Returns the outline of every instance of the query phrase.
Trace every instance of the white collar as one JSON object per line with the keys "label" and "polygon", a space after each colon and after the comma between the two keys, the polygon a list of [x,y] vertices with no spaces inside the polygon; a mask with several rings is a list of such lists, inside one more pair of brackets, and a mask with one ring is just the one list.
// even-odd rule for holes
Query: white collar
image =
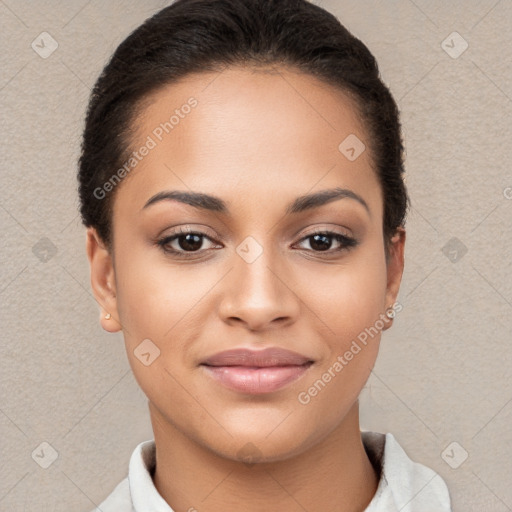
{"label": "white collar", "polygon": [[[363,444],[370,459],[377,471],[381,473],[377,490],[372,500],[364,512],[433,512],[451,512],[450,498],[446,484],[440,476],[431,469],[410,459],[391,433],[385,434],[361,431]],[[120,499],[132,504],[134,512],[173,512],[172,508],[168,505],[155,488],[152,477],[156,463],[156,451],[154,439],[139,444],[132,454],[129,465],[129,475],[114,491]]]}

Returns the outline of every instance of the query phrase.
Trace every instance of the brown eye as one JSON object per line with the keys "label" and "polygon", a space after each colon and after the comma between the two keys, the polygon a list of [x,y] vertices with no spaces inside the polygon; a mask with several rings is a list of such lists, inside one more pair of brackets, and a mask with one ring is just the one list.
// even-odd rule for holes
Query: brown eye
{"label": "brown eye", "polygon": [[[210,237],[204,233],[199,231],[195,232],[185,228],[180,228],[176,233],[164,237],[157,241],[158,246],[166,253],[174,255],[178,257],[186,257],[203,253],[215,247],[215,245]],[[204,248],[205,240],[210,241],[213,247]]]}
{"label": "brown eye", "polygon": [[196,251],[200,249],[202,245],[203,240],[202,235],[193,233],[192,234],[180,235],[173,238],[178,241],[178,246],[185,251]]}
{"label": "brown eye", "polygon": [[[348,249],[357,245],[357,241],[355,239],[339,233],[327,231],[323,231],[310,234],[302,239],[301,243],[307,240],[309,243],[310,247],[313,252],[328,252],[330,253],[337,252]],[[331,248],[333,244],[333,240],[338,244],[338,248],[332,249]]]}
{"label": "brown eye", "polygon": [[323,251],[330,249],[331,245],[332,245],[332,241],[328,235],[322,234],[318,234],[310,237],[310,245],[314,250]]}

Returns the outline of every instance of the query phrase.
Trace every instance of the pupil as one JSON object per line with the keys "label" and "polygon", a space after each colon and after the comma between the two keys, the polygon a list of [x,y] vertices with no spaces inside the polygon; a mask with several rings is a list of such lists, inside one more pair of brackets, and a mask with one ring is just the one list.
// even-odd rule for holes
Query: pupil
{"label": "pupil", "polygon": [[320,234],[316,234],[318,235],[313,235],[313,238],[314,242],[310,244],[314,250],[315,248],[315,244],[319,243],[319,239],[323,239],[324,240],[323,244],[321,241],[319,244],[319,248],[317,245],[317,250],[323,251],[329,249],[331,244],[329,243],[331,242],[325,242],[326,239],[329,239],[329,236],[324,235]]}
{"label": "pupil", "polygon": [[[192,251],[200,249],[201,245],[201,236],[196,234],[187,234],[181,237],[182,242],[184,237],[185,241],[184,243],[180,243],[181,248],[185,250],[190,250]],[[192,237],[196,240],[194,241],[190,241]],[[196,245],[194,245],[194,242],[195,242]]]}

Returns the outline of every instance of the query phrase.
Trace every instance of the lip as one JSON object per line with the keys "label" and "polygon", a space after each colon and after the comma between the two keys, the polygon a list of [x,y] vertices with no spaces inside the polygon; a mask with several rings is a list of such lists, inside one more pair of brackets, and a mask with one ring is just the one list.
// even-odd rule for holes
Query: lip
{"label": "lip", "polygon": [[201,364],[209,376],[229,389],[249,394],[271,393],[298,379],[306,373],[314,361],[298,353],[275,347],[265,349],[257,351],[246,349],[234,349],[218,353],[205,360]]}

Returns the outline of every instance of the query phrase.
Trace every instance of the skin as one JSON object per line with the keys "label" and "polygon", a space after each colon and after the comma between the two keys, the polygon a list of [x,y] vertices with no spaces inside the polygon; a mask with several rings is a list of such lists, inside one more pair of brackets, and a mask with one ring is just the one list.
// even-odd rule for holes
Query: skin
{"label": "skin", "polygon": [[[380,332],[306,405],[299,403],[298,394],[313,385],[364,330],[373,325],[396,300],[402,275],[405,232],[401,227],[392,239],[388,262],[384,253],[382,191],[372,163],[367,136],[350,99],[340,90],[289,68],[267,69],[232,67],[220,73],[193,74],[152,94],[135,123],[134,149],[141,146],[154,129],[192,96],[199,102],[196,108],[144,158],[116,190],[113,212],[113,242],[110,250],[90,227],[86,234],[93,292],[101,307],[100,323],[109,332],[123,331],[128,358],[136,380],[147,396],[157,450],[156,489],[176,512],[195,510],[223,511],[241,507],[246,512],[276,511],[363,511],[376,491],[378,479],[361,442],[357,399],[375,363],[380,343]],[[305,355],[316,362],[302,378],[275,392],[263,395],[249,395],[229,390],[208,377],[199,363],[219,351],[240,347],[258,349],[272,346],[283,347]],[[201,210],[169,199],[143,208],[148,199],[160,192],[172,190],[197,191],[219,196],[229,205],[229,214]],[[370,211],[353,198],[343,198],[297,214],[285,214],[286,206],[300,195],[336,187],[349,189],[363,198]],[[156,242],[180,226],[207,234],[189,260],[166,254]],[[329,251],[321,251],[309,236],[315,229],[353,236],[359,244],[339,251],[340,243],[328,236]],[[337,148],[349,134],[356,134],[368,148],[354,161],[349,161]],[[160,356],[146,367],[133,353],[144,339],[149,339],[160,349]],[[249,264],[235,250],[250,235],[264,252]],[[244,463],[239,452],[245,447],[258,461],[254,464]],[[171,247],[186,253],[187,246],[183,238],[173,241]]]}

